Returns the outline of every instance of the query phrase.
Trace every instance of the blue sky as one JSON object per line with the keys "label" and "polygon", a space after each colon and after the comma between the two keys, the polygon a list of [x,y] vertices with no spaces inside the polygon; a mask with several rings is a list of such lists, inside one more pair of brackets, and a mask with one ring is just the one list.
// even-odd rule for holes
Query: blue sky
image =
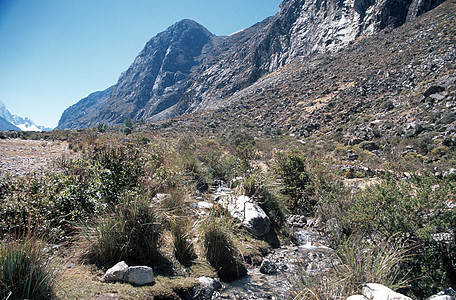
{"label": "blue sky", "polygon": [[37,124],[55,128],[64,109],[95,91],[102,90],[114,84],[122,71],[126,70],[149,39],[181,19],[192,19],[200,23],[215,35],[227,35],[252,25],[278,12],[281,0],[233,0],[227,1],[209,0],[21,0],[0,0],[0,99],[11,112],[23,116],[30,116]]}

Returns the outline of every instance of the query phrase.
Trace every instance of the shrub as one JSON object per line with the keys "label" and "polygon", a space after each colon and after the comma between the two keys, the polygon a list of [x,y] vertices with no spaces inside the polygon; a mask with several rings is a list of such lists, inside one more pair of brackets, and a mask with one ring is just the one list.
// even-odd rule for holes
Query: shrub
{"label": "shrub", "polygon": [[[408,246],[414,246],[410,252],[414,257],[410,260],[405,262],[404,270],[414,275],[414,279],[404,291],[418,298],[425,298],[439,291],[456,280],[456,271],[453,251],[455,250],[455,238],[448,230],[455,227],[456,221],[455,209],[447,205],[454,200],[455,190],[455,182],[450,179],[440,179],[425,173],[421,175],[413,175],[410,180],[398,180],[388,174],[383,182],[355,193],[352,197],[345,200],[342,209],[333,217],[341,223],[342,231],[345,235],[356,234],[376,240],[385,241],[392,236],[407,237]],[[446,238],[438,240],[439,235]]]}
{"label": "shrub", "polygon": [[99,176],[102,183],[101,190],[103,197],[107,203],[112,204],[118,203],[120,195],[126,190],[137,187],[139,178],[143,175],[144,171],[143,167],[144,161],[139,150],[130,145],[113,147],[109,146],[100,146],[94,148],[90,158],[99,169]]}
{"label": "shrub", "polygon": [[118,205],[111,211],[98,218],[92,223],[87,223],[82,228],[81,238],[82,258],[95,263],[100,264],[115,263],[121,260],[144,263],[152,262],[158,258],[158,250],[161,244],[162,230],[161,223],[157,215],[145,200],[133,195],[127,195],[126,201]]}
{"label": "shrub", "polygon": [[255,199],[255,200],[261,207],[272,221],[275,226],[279,227],[283,225],[285,221],[285,215],[288,211],[281,199],[279,198],[278,193],[271,184],[268,183],[266,178],[265,178],[257,173],[253,175],[244,179],[239,187],[238,186],[239,192],[237,193],[243,194]]}
{"label": "shrub", "polygon": [[52,265],[50,260],[43,256],[41,244],[32,237],[27,237],[22,241],[8,242],[0,244],[0,299],[50,299],[54,298],[54,286],[56,269]]}
{"label": "shrub", "polygon": [[316,202],[312,199],[313,189],[311,175],[309,171],[308,173],[306,159],[304,155],[300,154],[295,150],[294,150],[289,153],[285,153],[281,152],[277,153],[276,158],[275,169],[277,174],[283,182],[284,186],[281,192],[288,197],[287,204],[292,211],[309,213],[313,212]]}
{"label": "shrub", "polygon": [[445,155],[449,152],[449,148],[443,145],[439,145],[441,146],[438,146],[431,151],[431,154],[434,156],[441,157]]}

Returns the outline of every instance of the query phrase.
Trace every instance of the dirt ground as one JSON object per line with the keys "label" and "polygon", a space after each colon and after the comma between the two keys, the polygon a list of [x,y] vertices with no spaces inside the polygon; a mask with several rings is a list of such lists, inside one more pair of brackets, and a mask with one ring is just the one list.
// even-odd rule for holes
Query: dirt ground
{"label": "dirt ground", "polygon": [[69,149],[67,142],[57,141],[32,140],[14,139],[0,139],[0,176],[8,173],[13,176],[25,176],[35,174],[33,173],[40,174],[54,168],[53,162],[57,159],[64,157],[68,158],[74,155],[74,152]]}

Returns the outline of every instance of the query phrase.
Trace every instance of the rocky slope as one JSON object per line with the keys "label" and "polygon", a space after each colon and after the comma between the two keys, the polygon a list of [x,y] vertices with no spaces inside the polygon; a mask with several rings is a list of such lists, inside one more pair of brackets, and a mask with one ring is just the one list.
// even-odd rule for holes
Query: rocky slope
{"label": "rocky slope", "polygon": [[418,159],[424,159],[421,155],[428,155],[429,159],[437,161],[439,157],[456,147],[456,0],[451,0],[401,27],[370,37],[360,37],[340,51],[330,54],[318,54],[297,60],[260,78],[257,82],[225,99],[223,107],[199,114],[191,114],[172,120],[160,123],[159,128],[188,128],[192,133],[202,128],[214,132],[230,132],[244,129],[263,132],[287,132],[301,137],[318,136],[323,140],[330,140],[371,152],[380,157],[387,156],[390,162],[409,153]]}
{"label": "rocky slope", "polygon": [[68,110],[83,110],[77,117],[70,120],[68,111],[63,114],[58,128],[73,128],[90,127],[99,123],[118,124],[127,116],[135,120],[155,121],[193,112],[220,107],[228,97],[241,90],[250,86],[263,76],[299,58],[307,57],[316,53],[332,53],[341,49],[359,37],[372,35],[389,28],[394,28],[414,19],[418,16],[440,4],[442,0],[287,0],[282,3],[279,13],[245,30],[227,37],[216,38],[200,25],[192,21],[186,20],[177,23],[150,41],[131,66],[120,78],[118,83],[110,91],[105,91],[100,98],[93,97],[95,101],[88,107],[78,103]]}

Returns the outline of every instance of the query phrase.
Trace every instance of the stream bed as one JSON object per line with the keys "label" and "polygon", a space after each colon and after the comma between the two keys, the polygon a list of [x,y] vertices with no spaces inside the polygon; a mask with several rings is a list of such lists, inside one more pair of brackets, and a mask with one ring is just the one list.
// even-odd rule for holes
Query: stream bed
{"label": "stream bed", "polygon": [[263,259],[268,260],[274,264],[277,268],[276,272],[272,274],[264,274],[260,272],[260,267],[250,268],[247,276],[229,283],[225,283],[222,291],[213,299],[285,299],[289,293],[294,276],[305,273],[309,274],[313,272],[323,272],[328,270],[334,262],[333,254],[333,250],[324,245],[324,240],[318,232],[311,228],[296,228],[293,233],[296,243],[294,244],[286,245],[274,250]]}

